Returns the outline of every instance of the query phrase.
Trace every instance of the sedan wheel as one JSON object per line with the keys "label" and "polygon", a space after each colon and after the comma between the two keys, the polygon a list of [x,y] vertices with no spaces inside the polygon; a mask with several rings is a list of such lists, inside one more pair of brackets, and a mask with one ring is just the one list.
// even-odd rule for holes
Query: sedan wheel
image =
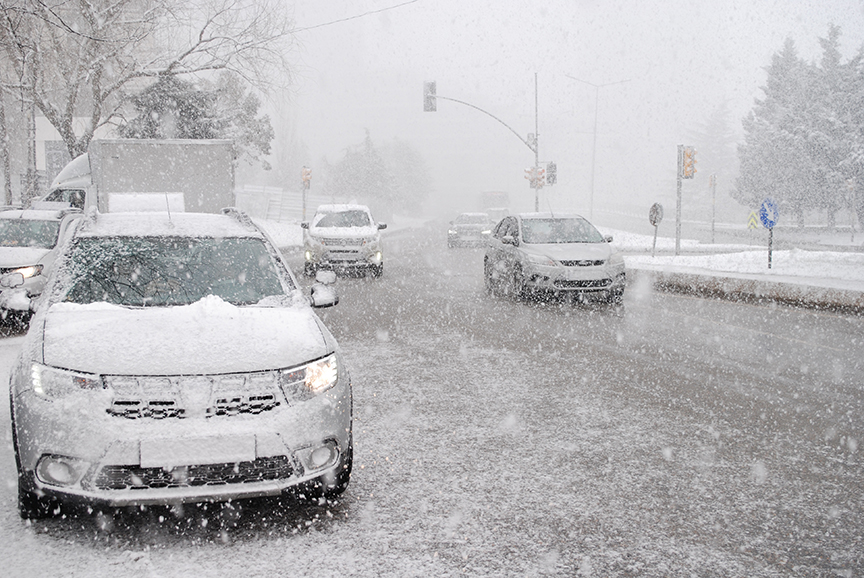
{"label": "sedan wheel", "polygon": [[525,299],[527,296],[527,289],[521,267],[517,265],[514,270],[510,291],[512,297],[518,300]]}
{"label": "sedan wheel", "polygon": [[488,294],[493,295],[497,293],[497,285],[493,277],[493,266],[488,260],[484,260],[484,285],[485,289]]}

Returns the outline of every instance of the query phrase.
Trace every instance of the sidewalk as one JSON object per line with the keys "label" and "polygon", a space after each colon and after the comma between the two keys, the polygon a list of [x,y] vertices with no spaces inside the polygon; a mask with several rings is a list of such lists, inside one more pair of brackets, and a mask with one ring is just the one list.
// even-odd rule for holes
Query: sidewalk
{"label": "sidewalk", "polygon": [[654,287],[663,290],[677,291],[729,299],[758,302],[771,301],[822,309],[832,309],[864,314],[864,253],[843,251],[809,251],[800,249],[772,251],[772,267],[768,269],[768,251],[765,247],[705,245],[695,247],[689,243],[686,250],[691,254],[669,255],[667,246],[672,239],[662,239],[664,255],[650,256],[650,245],[645,249],[645,239],[639,239],[627,233],[620,233],[625,262],[634,279],[648,278]]}

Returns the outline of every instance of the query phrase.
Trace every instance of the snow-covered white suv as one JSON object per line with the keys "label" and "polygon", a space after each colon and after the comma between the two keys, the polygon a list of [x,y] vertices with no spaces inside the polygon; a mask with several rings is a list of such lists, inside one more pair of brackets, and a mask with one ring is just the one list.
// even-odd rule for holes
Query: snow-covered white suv
{"label": "snow-covered white suv", "polygon": [[61,244],[74,221],[82,217],[81,210],[69,208],[69,204],[36,202],[31,209],[8,207],[0,211],[0,275],[15,274],[7,277],[8,282],[0,295],[0,317],[6,319],[11,312],[24,318],[29,317],[31,299],[39,296],[42,292]]}
{"label": "snow-covered white suv", "polygon": [[388,226],[383,223],[376,223],[368,207],[364,205],[352,204],[332,204],[319,206],[311,222],[303,222],[301,225],[304,230],[304,273],[309,276],[314,276],[319,269],[350,272],[367,272],[378,278],[384,271],[384,256],[380,232]]}
{"label": "snow-covered white suv", "polygon": [[224,214],[161,213],[89,214],[77,223],[40,298],[10,379],[13,443],[18,473],[18,507],[24,519],[50,515],[63,503],[75,501],[120,506],[232,500],[300,491],[320,496],[337,495],[347,488],[352,465],[352,396],[349,374],[335,339],[309,306],[333,306],[337,300],[334,288],[316,283],[305,296],[269,236],[244,214],[227,208]]}

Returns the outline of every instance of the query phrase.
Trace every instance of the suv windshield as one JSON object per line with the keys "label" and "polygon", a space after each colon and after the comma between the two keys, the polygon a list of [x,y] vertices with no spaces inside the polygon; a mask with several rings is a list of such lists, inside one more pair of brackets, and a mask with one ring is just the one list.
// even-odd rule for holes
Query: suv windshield
{"label": "suv windshield", "polygon": [[489,220],[488,216],[484,214],[462,214],[457,217],[455,221],[456,224],[487,224]]}
{"label": "suv windshield", "polygon": [[49,249],[53,248],[57,242],[60,225],[60,221],[53,221],[26,219],[0,219],[0,247],[29,247]]}
{"label": "suv windshield", "polygon": [[366,212],[359,210],[351,210],[341,212],[327,213],[319,219],[315,225],[317,227],[365,227],[371,225],[371,220]]}
{"label": "suv windshield", "polygon": [[522,219],[522,241],[530,244],[575,243],[604,243],[604,238],[595,227],[582,218],[551,218],[547,219]]}
{"label": "suv windshield", "polygon": [[211,294],[235,305],[255,304],[266,297],[285,294],[279,275],[263,241],[251,238],[129,237],[83,237],[76,242],[68,261],[72,279],[71,288],[64,297],[66,301],[83,304],[103,302],[127,306],[170,306],[191,304]]}

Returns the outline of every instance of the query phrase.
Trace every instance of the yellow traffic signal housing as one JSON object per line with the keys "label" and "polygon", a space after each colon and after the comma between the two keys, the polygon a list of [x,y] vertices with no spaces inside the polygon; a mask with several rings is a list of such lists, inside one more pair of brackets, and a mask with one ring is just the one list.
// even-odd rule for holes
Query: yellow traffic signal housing
{"label": "yellow traffic signal housing", "polygon": [[690,146],[685,146],[683,150],[683,171],[682,178],[693,178],[696,172],[696,151],[694,147]]}

